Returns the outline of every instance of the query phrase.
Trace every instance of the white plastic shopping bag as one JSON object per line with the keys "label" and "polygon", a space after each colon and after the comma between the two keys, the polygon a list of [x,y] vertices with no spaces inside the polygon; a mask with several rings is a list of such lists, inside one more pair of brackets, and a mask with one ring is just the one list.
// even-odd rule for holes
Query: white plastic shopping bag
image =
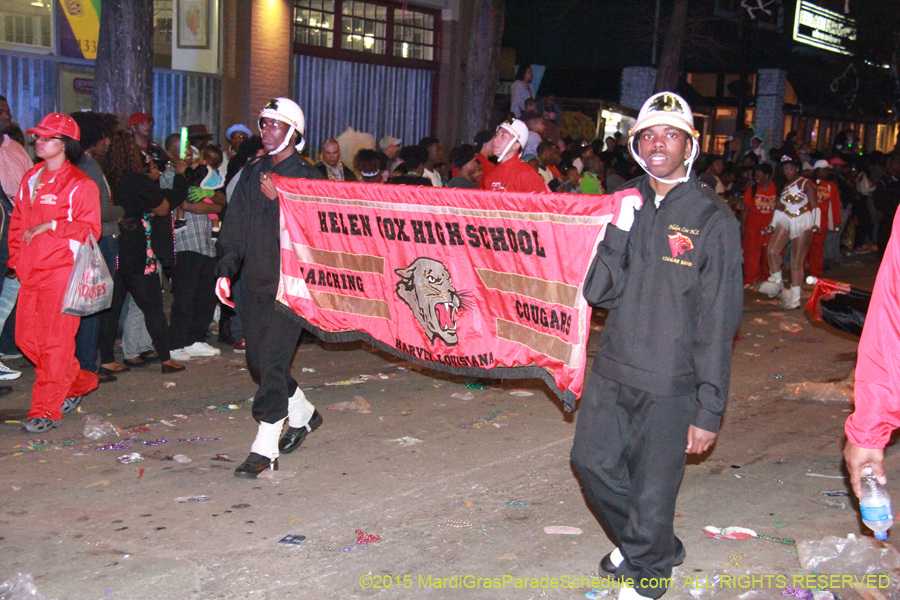
{"label": "white plastic shopping bag", "polygon": [[113,290],[113,281],[101,252],[92,233],[88,244],[81,245],[76,253],[72,270],[63,301],[62,313],[77,316],[87,316],[109,308],[112,302]]}

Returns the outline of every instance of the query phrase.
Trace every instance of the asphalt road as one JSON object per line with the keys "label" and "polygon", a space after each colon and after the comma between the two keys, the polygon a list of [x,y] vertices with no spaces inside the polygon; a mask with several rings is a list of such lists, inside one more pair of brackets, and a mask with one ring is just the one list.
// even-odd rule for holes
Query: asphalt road
{"label": "asphalt road", "polygon": [[[466,389],[467,380],[413,367],[362,345],[300,345],[293,372],[325,420],[298,451],[280,459],[282,482],[234,479],[232,469],[245,457],[256,430],[247,402],[255,390],[241,356],[223,347],[223,356],[191,362],[184,373],[162,376],[157,365],[130,371],[94,393],[46,439],[22,433],[16,423],[27,411],[33,368],[23,359],[10,364],[26,372],[0,403],[0,582],[21,573],[32,575],[41,594],[62,600],[112,599],[373,598],[481,599],[580,598],[591,589],[589,578],[612,545],[585,504],[569,458],[575,423],[539,381],[488,382],[485,389]],[[749,527],[764,536],[801,541],[865,532],[849,497],[821,494],[848,490],[841,463],[842,427],[851,403],[792,398],[791,389],[801,383],[844,379],[853,369],[857,340],[811,322],[803,311],[783,312],[757,294],[747,293],[744,320],[734,347],[732,388],[719,439],[711,453],[688,464],[677,507],[676,532],[688,549],[668,598],[777,598],[782,592],[764,584],[742,589],[703,588],[719,574],[807,575],[798,562],[795,545],[766,539],[718,540],[700,531],[705,525]],[[853,283],[872,284],[873,258],[847,259],[830,275]],[[83,434],[87,414],[101,416],[127,433],[90,442]],[[581,535],[550,535],[543,528],[558,525],[581,528]],[[888,463],[889,489],[900,479],[900,460]],[[140,452],[142,461],[122,465],[119,456]],[[552,588],[552,579],[576,582],[574,587]],[[847,587],[832,590],[842,598],[856,597]],[[381,539],[358,544],[359,532]],[[602,315],[596,314],[593,343],[602,325]],[[287,536],[305,536],[294,544],[280,542]]]}

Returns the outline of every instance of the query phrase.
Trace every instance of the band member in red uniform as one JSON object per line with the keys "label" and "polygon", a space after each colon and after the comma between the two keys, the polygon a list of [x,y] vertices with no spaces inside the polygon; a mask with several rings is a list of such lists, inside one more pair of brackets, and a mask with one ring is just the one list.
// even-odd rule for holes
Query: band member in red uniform
{"label": "band member in red uniform", "polygon": [[743,201],[746,208],[742,214],[742,242],[744,273],[744,288],[748,289],[757,284],[768,272],[766,254],[767,246],[770,235],[765,231],[771,222],[777,199],[777,189],[771,178],[773,170],[770,164],[762,164],[754,167],[754,183],[745,192]]}
{"label": "band member in red uniform", "polygon": [[809,254],[809,274],[816,277],[821,276],[824,266],[824,246],[828,233],[839,231],[841,223],[841,211],[840,194],[837,184],[830,180],[831,166],[826,160],[818,160],[814,166],[814,175],[817,181],[817,191],[818,207],[813,211],[814,221],[818,231],[814,231],[810,245]]}
{"label": "band member in red uniform", "polygon": [[517,119],[511,119],[498,127],[493,139],[494,154],[498,159],[499,163],[495,169],[483,175],[481,186],[486,190],[518,192],[549,192],[549,189],[541,176],[535,170],[520,158],[528,138],[528,129],[524,122]]}

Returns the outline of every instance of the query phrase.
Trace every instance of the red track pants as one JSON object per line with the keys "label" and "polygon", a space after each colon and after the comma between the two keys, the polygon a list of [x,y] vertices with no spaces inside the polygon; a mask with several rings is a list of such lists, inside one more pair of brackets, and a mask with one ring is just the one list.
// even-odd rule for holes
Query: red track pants
{"label": "red track pants", "polygon": [[810,275],[818,277],[822,275],[824,264],[824,247],[827,235],[827,231],[824,229],[817,233],[813,233],[808,254],[809,270]]}
{"label": "red track pants", "polygon": [[761,224],[748,222],[746,226],[746,232],[742,242],[744,274],[744,284],[753,284],[758,281],[765,281],[769,276],[769,272],[766,254],[768,241],[771,235],[762,233],[769,223]]}
{"label": "red track pants", "polygon": [[16,344],[36,366],[36,380],[33,388],[31,409],[28,416],[58,420],[62,418],[61,407],[65,399],[83,395],[97,388],[98,380],[95,374],[81,369],[75,355],[75,336],[80,324],[80,317],[62,314],[61,310],[68,277],[67,272],[65,278],[53,280],[38,286],[21,286],[17,303]]}

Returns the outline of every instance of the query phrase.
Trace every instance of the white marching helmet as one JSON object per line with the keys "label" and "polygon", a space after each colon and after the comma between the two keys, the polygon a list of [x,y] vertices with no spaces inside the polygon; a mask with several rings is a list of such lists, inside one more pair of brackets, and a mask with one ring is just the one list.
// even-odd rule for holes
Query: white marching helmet
{"label": "white marching helmet", "polygon": [[518,141],[520,145],[519,156],[523,152],[528,140],[529,132],[528,128],[523,121],[516,119],[512,119],[501,124],[497,130],[503,129],[509,132],[513,137],[501,154],[497,158],[502,161],[502,160],[510,150],[513,144]]}
{"label": "white marching helmet", "polygon": [[[666,184],[686,182],[689,178],[692,166],[699,153],[699,133],[694,127],[693,117],[690,106],[683,98],[673,92],[661,92],[652,96],[645,102],[640,111],[636,122],[629,133],[628,149],[633,157],[638,163],[649,175]],[[669,125],[685,132],[692,137],[692,148],[690,157],[684,161],[686,168],[686,173],[684,177],[673,180],[667,180],[657,177],[650,172],[645,161],[641,158],[635,144],[638,135],[641,131],[657,125]]]}
{"label": "white marching helmet", "polygon": [[269,118],[283,122],[289,125],[289,129],[282,144],[275,150],[269,153],[271,155],[277,154],[286,148],[294,131],[298,132],[298,142],[295,147],[300,153],[305,145],[304,131],[305,127],[305,119],[304,114],[300,107],[293,101],[287,98],[279,97],[269,101],[260,113],[257,124],[260,131],[262,131],[262,119]]}

